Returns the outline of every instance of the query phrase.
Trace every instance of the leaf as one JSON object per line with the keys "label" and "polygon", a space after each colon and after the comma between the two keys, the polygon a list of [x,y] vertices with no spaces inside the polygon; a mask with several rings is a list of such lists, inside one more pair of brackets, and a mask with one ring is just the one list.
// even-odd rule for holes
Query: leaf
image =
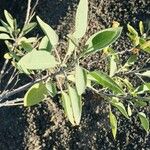
{"label": "leaf", "polygon": [[112,131],[112,132],[114,139],[116,139],[117,129],[117,120],[114,114],[110,111],[109,115],[110,123]]}
{"label": "leaf", "polygon": [[128,111],[129,118],[132,114],[132,111],[130,105],[128,103],[127,113]]}
{"label": "leaf", "polygon": [[8,60],[12,58],[13,57],[9,54],[11,53],[5,53],[4,56],[5,59]]}
{"label": "leaf", "polygon": [[21,41],[21,47],[27,52],[31,52],[33,49],[32,44],[24,41]]}
{"label": "leaf", "polygon": [[11,39],[9,35],[4,33],[1,33],[0,36],[0,40],[10,40]]}
{"label": "leaf", "polygon": [[44,36],[41,41],[39,46],[39,50],[44,50],[50,52],[51,52],[52,46],[48,38],[46,37],[48,36]]}
{"label": "leaf", "polygon": [[41,28],[50,41],[51,45],[55,48],[58,43],[58,36],[55,32],[49,25],[44,22],[37,16],[38,17],[36,17],[39,24]]}
{"label": "leaf", "polygon": [[48,91],[48,92],[52,98],[53,97],[57,94],[56,84],[55,84],[49,79],[46,83],[46,87]]}
{"label": "leaf", "polygon": [[143,107],[147,106],[147,104],[144,100],[143,102],[143,99],[139,99],[139,98],[135,100],[134,101],[134,105],[141,107]]}
{"label": "leaf", "polygon": [[134,92],[137,94],[142,94],[149,91],[150,93],[150,83],[146,83],[136,88]]}
{"label": "leaf", "polygon": [[32,22],[30,23],[29,23],[23,27],[23,35],[25,35],[34,29],[37,25],[37,23],[36,22]]}
{"label": "leaf", "polygon": [[75,38],[79,39],[83,37],[86,32],[88,19],[88,0],[80,0],[77,10],[75,24],[75,31],[73,35]]}
{"label": "leaf", "polygon": [[82,107],[81,97],[78,95],[77,90],[69,86],[68,85],[69,94],[71,102],[72,110],[73,110],[74,120],[77,126],[78,125],[79,125],[81,119]]}
{"label": "leaf", "polygon": [[122,89],[120,88],[122,87],[118,87],[120,86],[116,83],[115,82],[115,81],[111,79],[113,78],[111,78],[106,74],[102,72],[98,71],[94,71],[94,72],[89,73],[95,80],[95,81],[104,87],[106,87],[110,89],[111,90],[116,93],[120,93],[123,94],[124,93]]}
{"label": "leaf", "polygon": [[32,106],[39,103],[44,99],[47,94],[47,90],[44,84],[40,82],[41,83],[37,83],[32,86],[27,92],[24,97],[24,106]]}
{"label": "leaf", "polygon": [[142,20],[141,22],[140,20],[139,25],[140,34],[143,35],[144,31],[144,26]]}
{"label": "leaf", "polygon": [[85,54],[88,53],[96,52],[107,47],[115,42],[120,36],[122,31],[122,27],[119,27],[115,28],[109,28],[96,33],[89,38],[86,43],[87,46],[88,44],[88,48],[86,52],[85,50]]}
{"label": "leaf", "polygon": [[75,83],[77,90],[78,94],[81,95],[85,92],[87,80],[86,73],[83,68],[78,65],[76,65],[75,78]]}
{"label": "leaf", "polygon": [[52,56],[49,52],[45,51],[38,51],[34,49],[35,50],[33,50],[24,56],[22,57],[18,63],[18,65],[23,66],[27,69],[36,70],[40,69],[44,69],[53,68],[58,64],[55,59],[54,56]]}
{"label": "leaf", "polygon": [[149,121],[146,117],[146,116],[143,112],[139,112],[138,115],[140,119],[141,125],[146,132],[149,132]]}
{"label": "leaf", "polygon": [[129,119],[129,117],[126,110],[124,106],[121,102],[113,102],[113,100],[111,104],[117,108],[118,108],[119,111],[128,119]]}
{"label": "leaf", "polygon": [[149,77],[150,79],[150,70],[147,71],[142,73],[137,73],[137,74],[142,76]]}
{"label": "leaf", "polygon": [[73,125],[75,125],[73,113],[71,105],[71,101],[70,98],[67,93],[63,92],[62,93],[62,97],[63,105],[65,113],[67,116],[69,120],[72,124]]}
{"label": "leaf", "polygon": [[4,32],[8,33],[8,31],[5,27],[1,26],[0,27],[0,32]]}
{"label": "leaf", "polygon": [[9,14],[7,10],[4,10],[4,14],[7,21],[11,28],[14,29],[14,20],[10,13]]}
{"label": "leaf", "polygon": [[110,77],[114,76],[117,70],[116,56],[115,55],[111,55],[113,56],[110,56],[110,74],[109,72]]}
{"label": "leaf", "polygon": [[123,68],[127,68],[133,65],[134,65],[134,64],[137,60],[137,55],[131,55],[127,61],[124,65]]}
{"label": "leaf", "polygon": [[2,25],[6,28],[9,33],[12,33],[13,31],[13,29],[6,23],[2,20],[0,20]]}
{"label": "leaf", "polygon": [[67,36],[69,37],[68,44],[68,49],[66,55],[69,56],[72,54],[75,48],[75,43],[74,45],[73,40],[76,44],[75,38],[73,36],[69,35]]}
{"label": "leaf", "polygon": [[133,35],[138,36],[138,32],[130,25],[128,23],[127,27],[129,32]]}

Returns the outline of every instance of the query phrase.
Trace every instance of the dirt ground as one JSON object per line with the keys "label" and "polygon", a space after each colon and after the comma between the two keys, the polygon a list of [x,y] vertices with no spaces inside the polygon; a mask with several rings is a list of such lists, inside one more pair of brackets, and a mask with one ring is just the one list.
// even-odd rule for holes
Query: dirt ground
{"label": "dirt ground", "polygon": [[[69,122],[65,119],[60,100],[56,97],[54,100],[50,99],[36,106],[28,108],[18,107],[7,107],[0,108],[0,150],[64,150],[68,149],[69,150],[150,150],[150,135],[146,135],[144,131],[141,128],[136,117],[132,117],[131,120],[128,120],[118,113],[118,132],[116,141],[113,140],[109,124],[108,113],[108,107],[101,97],[96,96],[88,90],[84,96],[84,103],[81,124],[77,127],[72,127]],[[118,42],[114,46],[116,50],[121,51],[130,48],[126,33],[126,26],[129,22],[136,27],[140,19],[145,22],[150,21],[150,0],[89,0],[89,24],[86,39],[92,34],[99,30],[111,26],[113,20],[118,21],[124,28],[122,36]],[[73,28],[76,7],[77,7],[78,0],[40,0],[36,11],[38,15],[56,30],[60,38],[60,42],[59,49],[60,53],[65,51],[66,43],[65,37]],[[17,17],[20,25],[22,25],[25,16],[26,4],[25,0],[14,0],[12,1],[0,0],[0,17],[3,17],[3,9],[7,9],[12,14]],[[104,64],[100,63],[99,64],[100,56],[98,53],[87,59],[84,63],[96,62],[89,66],[84,65],[90,70],[97,69],[104,69]],[[4,51],[1,51],[1,59],[6,47],[2,43],[0,46]],[[146,109],[150,118],[150,107]],[[126,55],[121,58],[126,59]],[[144,59],[144,56],[139,56],[143,59]]]}

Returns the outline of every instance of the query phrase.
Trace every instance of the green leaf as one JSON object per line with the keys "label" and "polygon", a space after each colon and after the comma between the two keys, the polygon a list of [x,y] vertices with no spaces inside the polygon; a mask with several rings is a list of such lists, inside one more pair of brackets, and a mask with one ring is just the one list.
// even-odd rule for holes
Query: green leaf
{"label": "green leaf", "polygon": [[137,94],[142,94],[149,91],[150,93],[150,83],[146,83],[136,88],[134,92]]}
{"label": "green leaf", "polygon": [[149,77],[150,79],[150,70],[147,71],[142,73],[137,73],[137,74],[142,76]]}
{"label": "green leaf", "polygon": [[134,65],[134,64],[137,60],[137,55],[131,55],[127,61],[124,65],[123,68],[127,69],[129,67],[133,65]]}
{"label": "green leaf", "polygon": [[48,91],[48,92],[52,98],[53,97],[57,94],[56,84],[54,83],[49,79],[46,83],[46,87]]}
{"label": "green leaf", "polygon": [[68,35],[69,38],[68,43],[68,47],[67,51],[66,56],[70,56],[73,52],[75,48],[75,43],[74,45],[73,40],[76,44],[76,40],[72,35]]}
{"label": "green leaf", "polygon": [[132,114],[132,111],[130,105],[128,103],[127,113],[128,111],[129,118]]}
{"label": "green leaf", "polygon": [[44,50],[50,52],[51,52],[52,46],[48,38],[46,37],[48,36],[44,36],[41,41],[39,46],[39,50]]}
{"label": "green leaf", "polygon": [[146,117],[146,116],[143,112],[139,112],[138,115],[140,119],[141,123],[141,125],[146,132],[149,132],[149,121]]}
{"label": "green leaf", "polygon": [[74,120],[77,126],[78,125],[79,125],[81,119],[82,107],[81,96],[78,95],[77,90],[69,86],[68,85],[69,94],[71,102],[72,110],[73,110]]}
{"label": "green leaf", "polygon": [[134,101],[134,105],[141,107],[143,107],[147,106],[147,104],[144,100],[143,102],[143,99],[139,99],[139,98],[135,100]]}
{"label": "green leaf", "polygon": [[14,29],[14,20],[10,13],[9,14],[7,10],[4,10],[4,14],[7,21],[11,28]]}
{"label": "green leaf", "polygon": [[129,118],[128,114],[124,106],[121,102],[116,102],[112,101],[111,103],[114,107],[118,108],[119,112],[120,111],[128,120]]}
{"label": "green leaf", "polygon": [[114,139],[116,139],[117,129],[117,120],[114,114],[110,111],[109,115],[110,123],[112,131],[112,132]]}
{"label": "green leaf", "polygon": [[0,36],[0,40],[10,40],[11,39],[9,35],[4,33],[1,33]]}
{"label": "green leaf", "polygon": [[115,81],[111,79],[113,78],[111,78],[106,74],[102,72],[98,71],[93,71],[95,72],[88,73],[96,80],[92,80],[95,81],[104,87],[106,87],[110,89],[111,90],[116,93],[120,93],[123,94],[124,93],[122,89],[120,88],[122,87],[118,87],[120,86],[116,83],[115,82]]}
{"label": "green leaf", "polygon": [[81,95],[85,92],[87,80],[86,73],[84,69],[78,65],[76,65],[75,78],[75,83],[77,90],[78,94]]}
{"label": "green leaf", "polygon": [[31,52],[33,49],[32,44],[25,41],[21,41],[21,47],[27,52]]}
{"label": "green leaf", "polygon": [[83,37],[86,32],[88,19],[88,0],[80,0],[77,10],[75,24],[75,31],[73,35],[75,38],[79,39]]}
{"label": "green leaf", "polygon": [[29,23],[23,27],[23,35],[25,35],[31,31],[36,27],[37,23],[36,22],[32,22],[30,23]]}
{"label": "green leaf", "polygon": [[55,48],[58,43],[58,35],[56,33],[49,25],[44,22],[37,16],[38,17],[36,17],[39,24],[41,28],[50,41],[51,45]]}
{"label": "green leaf", "polygon": [[114,76],[117,70],[117,66],[115,53],[114,55],[110,56],[110,74],[109,72],[110,77]]}
{"label": "green leaf", "polygon": [[5,27],[1,26],[0,27],[0,32],[4,32],[8,33],[8,31]]}
{"label": "green leaf", "polygon": [[45,70],[43,69],[53,68],[58,64],[55,59],[54,56],[52,56],[49,52],[45,51],[38,51],[34,49],[35,50],[33,50],[21,58],[19,62],[18,61],[18,65],[23,66],[27,69],[36,70],[40,69]]}
{"label": "green leaf", "polygon": [[27,92],[24,97],[24,106],[32,106],[39,103],[44,99],[47,94],[47,90],[44,84],[42,83],[37,83],[33,85]]}
{"label": "green leaf", "polygon": [[140,21],[139,24],[139,29],[142,36],[144,32],[144,26],[142,21]]}
{"label": "green leaf", "polygon": [[75,125],[74,119],[73,112],[71,105],[71,101],[70,98],[67,93],[63,92],[62,93],[62,100],[65,113],[69,120],[72,124],[73,125]]}
{"label": "green leaf", "polygon": [[86,43],[87,46],[88,44],[88,48],[86,52],[85,50],[85,53],[89,53],[96,52],[107,47],[116,41],[120,36],[122,31],[122,27],[118,27],[114,28],[109,28],[96,33],[89,38]]}
{"label": "green leaf", "polygon": [[138,36],[138,32],[130,25],[128,23],[127,27],[129,32],[133,35]]}

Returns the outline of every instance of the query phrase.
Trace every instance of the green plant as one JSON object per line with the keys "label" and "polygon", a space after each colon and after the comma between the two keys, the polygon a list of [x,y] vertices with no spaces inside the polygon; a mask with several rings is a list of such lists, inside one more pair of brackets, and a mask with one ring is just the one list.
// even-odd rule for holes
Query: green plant
{"label": "green plant", "polygon": [[[1,20],[2,26],[0,28],[0,39],[4,40],[8,48],[9,52],[4,55],[7,61],[11,60],[15,68],[21,72],[34,79],[33,82],[27,84],[21,87],[12,90],[7,93],[3,92],[0,96],[1,101],[21,91],[28,89],[23,99],[24,106],[31,106],[37,104],[45,99],[49,96],[53,97],[56,95],[60,95],[65,114],[73,126],[79,125],[81,119],[82,109],[82,96],[86,91],[87,88],[93,91],[97,94],[100,94],[109,106],[110,110],[109,112],[110,122],[114,139],[116,138],[117,130],[117,119],[112,109],[116,108],[122,115],[129,120],[134,110],[137,112],[141,125],[148,134],[149,130],[149,120],[143,112],[139,112],[137,106],[144,107],[150,102],[150,97],[147,95],[150,90],[150,83],[143,80],[143,76],[150,77],[150,71],[146,68],[140,68],[136,69],[133,67],[138,58],[138,53],[133,53],[125,63],[121,64],[119,54],[123,54],[127,51],[117,52],[110,46],[121,36],[122,28],[117,24],[115,24],[110,28],[102,30],[92,35],[83,46],[80,46],[81,38],[85,35],[88,21],[88,0],[80,0],[77,10],[75,22],[75,29],[73,33],[68,35],[68,48],[65,57],[61,58],[57,48],[59,42],[59,38],[55,31],[38,16],[36,18],[38,23],[45,35],[39,38],[31,37],[27,38],[26,34],[36,27],[36,22],[30,22],[32,17],[26,17],[28,18],[23,28],[19,29],[17,26],[16,20],[6,11],[4,12],[7,23]],[[87,70],[82,64],[83,60],[97,52],[102,52],[103,56],[102,60],[106,60],[108,65],[107,66],[108,74],[100,70],[92,71]],[[128,51],[132,52],[134,48],[139,48],[149,53],[150,44],[145,35],[143,29],[143,25],[140,21],[140,32],[142,37],[140,37],[135,29],[128,24],[129,36],[134,43],[134,47]],[[132,74],[141,80],[142,84],[135,88],[130,81],[129,74]],[[100,89],[95,88],[95,85],[101,85]],[[23,104],[18,100],[16,104]],[[123,77],[119,74],[125,75]],[[40,78],[37,78],[39,74]]]}

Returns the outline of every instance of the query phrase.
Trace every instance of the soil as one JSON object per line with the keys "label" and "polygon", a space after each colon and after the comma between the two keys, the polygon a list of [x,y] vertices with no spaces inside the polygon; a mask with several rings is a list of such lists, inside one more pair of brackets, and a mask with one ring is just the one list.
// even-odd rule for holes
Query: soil
{"label": "soil", "polygon": [[[140,126],[137,117],[132,116],[130,120],[125,119],[119,112],[115,112],[118,116],[118,132],[116,141],[113,140],[109,124],[108,111],[108,107],[101,97],[97,96],[88,90],[84,96],[82,117],[81,124],[77,127],[72,127],[65,117],[62,108],[60,100],[56,97],[54,100],[50,99],[36,106],[28,108],[20,107],[6,107],[0,108],[0,150],[61,150],[65,149],[74,150],[124,150],[150,150],[150,135],[147,135]],[[137,26],[139,20],[146,22],[150,19],[150,1],[148,0],[89,0],[89,25],[87,35],[83,41],[89,37],[92,34],[99,30],[111,26],[113,20],[118,21],[124,28],[122,36],[118,42],[114,46],[117,51],[125,50],[131,47],[126,35],[126,25],[130,22],[133,26]],[[62,55],[65,50],[66,44],[65,36],[71,31],[73,31],[73,27],[76,7],[77,7],[78,0],[40,0],[36,11],[38,15],[56,30],[60,38],[59,50]],[[26,4],[25,0],[16,0],[10,1],[0,0],[1,5],[0,8],[0,17],[2,17],[3,9],[6,9],[19,20],[19,24],[22,25],[25,16]],[[98,69],[105,69],[104,64],[100,63],[99,64],[101,55],[98,53],[87,59],[84,64],[89,70]],[[150,117],[150,107],[148,106],[146,111],[148,116]],[[122,60],[126,59],[129,56],[128,55],[122,56]],[[144,55],[140,55],[140,59],[144,59]],[[5,49],[4,45],[0,45],[4,49]],[[3,52],[2,50],[1,55],[2,57]]]}

